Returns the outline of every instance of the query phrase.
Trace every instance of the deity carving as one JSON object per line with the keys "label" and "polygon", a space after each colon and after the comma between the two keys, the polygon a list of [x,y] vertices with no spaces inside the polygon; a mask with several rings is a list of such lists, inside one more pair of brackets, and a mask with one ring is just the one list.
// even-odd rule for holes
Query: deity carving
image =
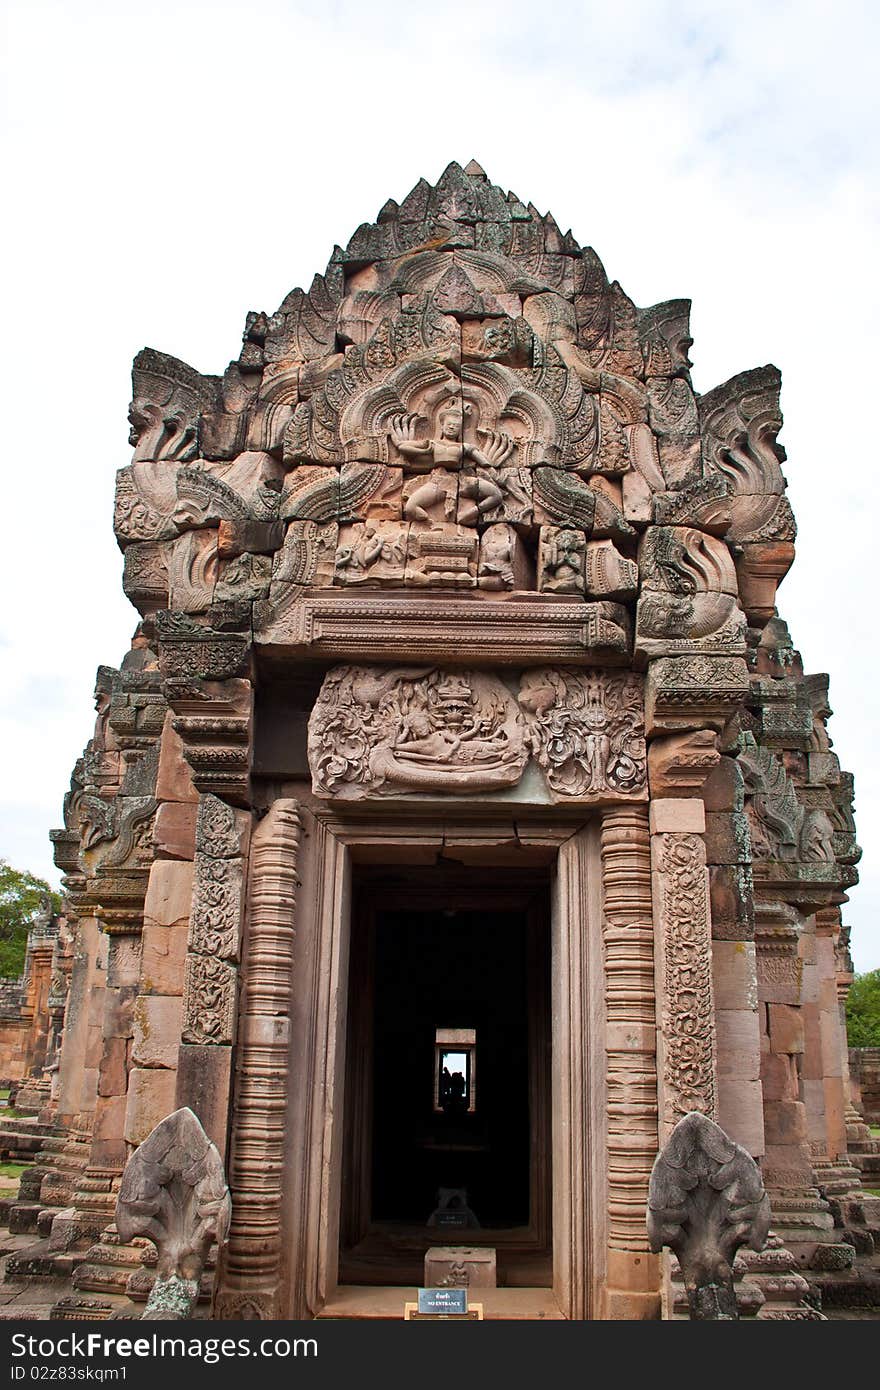
{"label": "deity carving", "polygon": [[646,755],[641,680],[635,675],[609,672],[543,668],[523,674],[518,699],[528,718],[530,747],[552,790],[561,795],[588,801],[601,796],[646,795]]}
{"label": "deity carving", "polygon": [[586,539],[583,532],[574,529],[545,526],[541,528],[539,554],[539,589],[544,592],[567,594],[583,594],[585,587],[585,553]]}
{"label": "deity carving", "polygon": [[419,667],[377,668],[340,666],[328,672],[309,722],[309,758],[315,793],[349,799],[372,795],[399,795],[403,792],[470,792],[514,785],[519,779],[528,756],[522,717],[508,689],[493,675]]}
{"label": "deity carving", "polygon": [[450,396],[437,412],[437,438],[417,439],[417,430],[425,417],[406,412],[395,416],[390,423],[390,439],[410,469],[416,468],[428,470],[433,467],[460,468],[466,460],[487,468],[503,467],[514,451],[514,441],[503,431],[480,430],[477,435],[484,441],[482,449],[464,439],[464,426],[472,411],[471,404]]}

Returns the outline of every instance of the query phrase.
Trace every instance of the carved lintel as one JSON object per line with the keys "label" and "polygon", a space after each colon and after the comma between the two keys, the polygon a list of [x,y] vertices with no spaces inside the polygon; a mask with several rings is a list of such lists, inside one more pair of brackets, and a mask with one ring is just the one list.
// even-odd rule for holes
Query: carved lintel
{"label": "carved lintel", "polygon": [[139,868],[99,868],[95,874],[86,877],[78,905],[80,915],[93,915],[108,934],[138,934],[143,928],[143,910],[149,874],[149,866]]}
{"label": "carved lintel", "polygon": [[420,667],[339,667],[333,668],[326,677],[309,721],[309,757],[314,789],[317,795],[348,798],[419,793],[468,793],[514,785],[521,776],[528,754],[522,715],[509,691],[496,676]]}
{"label": "carved lintel", "polygon": [[207,1136],[194,1112],[184,1107],[163,1119],[131,1156],[123,1174],[115,1214],[116,1228],[125,1243],[139,1236],[153,1240],[158,1250],[157,1276],[142,1316],[143,1320],[175,1320],[190,1317],[199,1294],[201,1276],[212,1243],[222,1244],[230,1223],[230,1199],[220,1154]]}
{"label": "carved lintel", "polygon": [[721,1128],[705,1115],[693,1111],[680,1120],[658,1155],[651,1174],[647,1218],[651,1249],[658,1253],[666,1245],[674,1251],[681,1265],[692,1319],[733,1320],[739,1318],[733,1283],[733,1264],[737,1249],[746,1244],[754,1251],[761,1251],[768,1235],[771,1216],[770,1205],[757,1164],[744,1148],[733,1142]]}
{"label": "carved lintel", "polygon": [[448,661],[452,651],[458,660],[490,666],[552,663],[583,665],[600,659],[608,664],[623,664],[630,650],[630,623],[626,608],[611,602],[583,603],[517,595],[501,598],[475,593],[472,599],[446,599],[441,603],[409,597],[315,592],[304,595],[294,589],[288,602],[282,601],[277,610],[257,606],[262,622],[254,637],[259,648],[292,656],[322,657],[342,661]]}
{"label": "carved lintel", "polygon": [[584,671],[545,667],[523,673],[518,699],[527,716],[532,751],[552,792],[560,799],[586,801],[636,799],[647,796],[642,683],[640,676],[598,670]]}

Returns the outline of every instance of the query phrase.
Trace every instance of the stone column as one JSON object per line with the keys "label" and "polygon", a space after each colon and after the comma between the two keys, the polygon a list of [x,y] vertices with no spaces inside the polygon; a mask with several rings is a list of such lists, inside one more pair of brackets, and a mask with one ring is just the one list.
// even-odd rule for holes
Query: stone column
{"label": "stone column", "polygon": [[275,1318],[281,1316],[282,1202],[284,1183],[284,1150],[290,1040],[297,875],[301,822],[296,803],[288,798],[276,801],[252,837],[236,1089],[230,1149],[229,1180],[233,1204],[230,1231],[215,1295],[216,1318]]}
{"label": "stone column", "polygon": [[604,1317],[618,1319],[659,1317],[659,1258],[649,1252],[645,1219],[649,1178],[658,1147],[656,1024],[654,1000],[654,935],[651,896],[651,864],[647,806],[638,804],[606,810],[602,822],[601,843],[604,900],[603,929],[605,982],[608,1136],[608,1251]]}

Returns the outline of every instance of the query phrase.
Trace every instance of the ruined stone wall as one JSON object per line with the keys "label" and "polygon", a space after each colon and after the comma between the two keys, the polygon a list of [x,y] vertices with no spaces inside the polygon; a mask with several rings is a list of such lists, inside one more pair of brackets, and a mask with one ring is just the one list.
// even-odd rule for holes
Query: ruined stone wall
{"label": "ruined stone wall", "polygon": [[24,1036],[26,1025],[23,1017],[24,999],[23,983],[20,978],[0,980],[0,1079],[5,1085],[19,1081],[24,1073]]}
{"label": "ruined stone wall", "polygon": [[872,1126],[880,1126],[880,1048],[851,1048],[849,1052],[849,1066],[856,1090],[856,1105],[866,1123]]}

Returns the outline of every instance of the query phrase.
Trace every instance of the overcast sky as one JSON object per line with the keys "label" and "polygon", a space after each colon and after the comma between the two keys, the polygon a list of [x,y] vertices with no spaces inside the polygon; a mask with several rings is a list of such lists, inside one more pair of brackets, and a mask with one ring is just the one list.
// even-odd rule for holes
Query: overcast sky
{"label": "overcast sky", "polygon": [[274,310],[288,290],[324,268],[334,245],[425,176],[434,182],[450,159],[478,158],[490,176],[591,244],[638,305],[691,296],[695,386],[702,392],[741,370],[772,361],[782,369],[789,493],[799,524],[798,558],[779,601],[808,670],[831,672],[834,750],[855,774],[862,880],[846,910],[858,969],[880,967],[880,768],[875,623],[880,516],[876,425],[878,157],[877,66],[880,59],[880,6],[851,0],[739,0],[735,3],[522,0],[370,3],[159,2],[14,0],[6,8],[3,216],[3,579],[0,603],[0,855],[57,883],[46,832],[58,823],[72,765],[92,730],[91,693],[96,665],[120,662],[137,618],[121,592],[121,558],[112,535],[114,473],[129,460],[126,417],[132,355],[148,344],[216,374],[237,354],[247,309]]}

